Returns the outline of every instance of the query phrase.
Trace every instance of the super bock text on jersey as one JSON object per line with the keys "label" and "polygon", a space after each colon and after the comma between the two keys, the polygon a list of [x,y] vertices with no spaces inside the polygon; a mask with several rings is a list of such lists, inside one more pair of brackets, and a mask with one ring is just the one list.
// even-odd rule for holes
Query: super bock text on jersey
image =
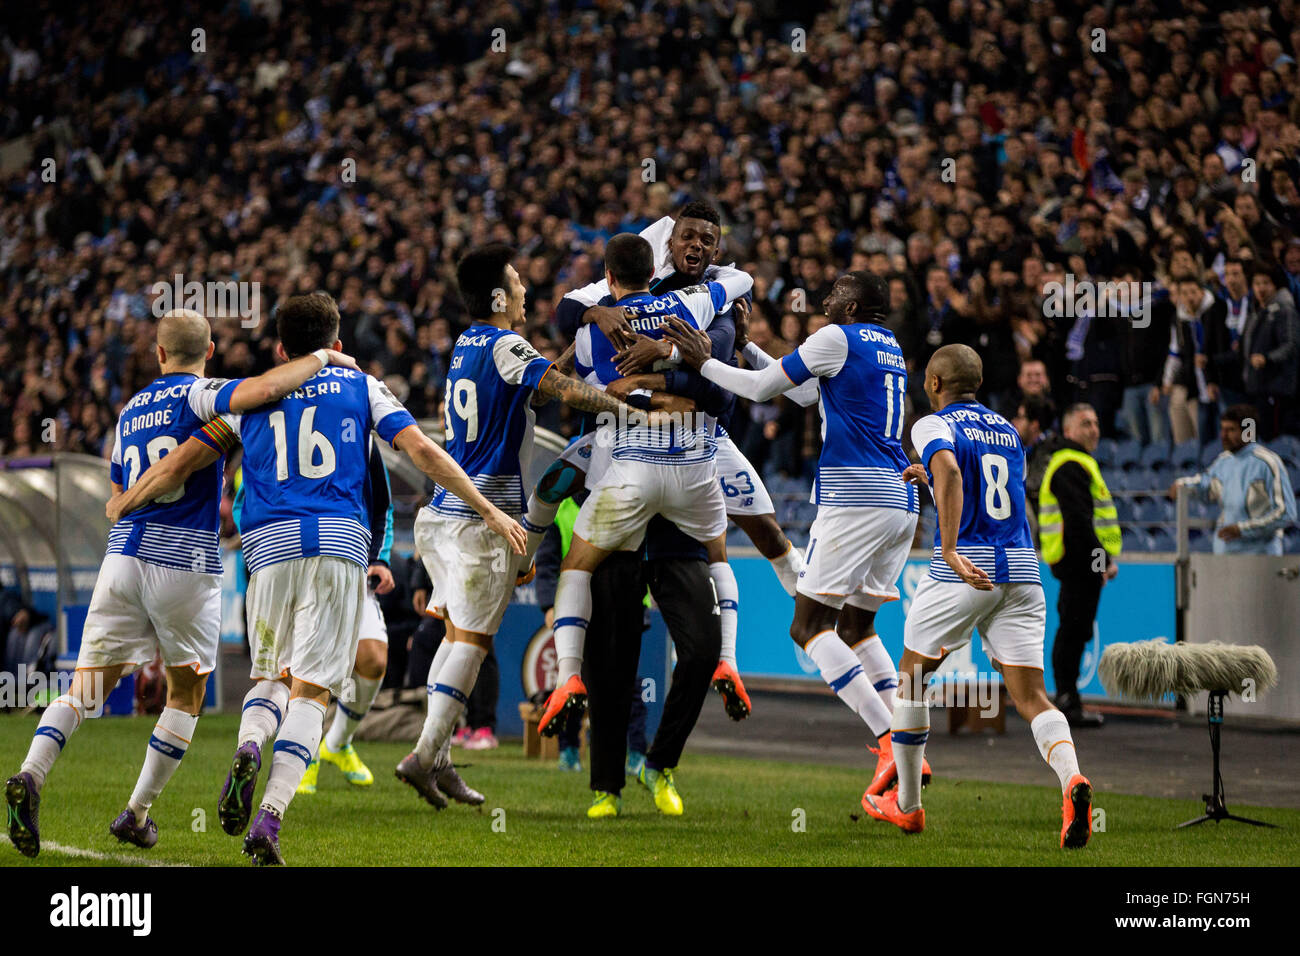
{"label": "super bock text on jersey", "polygon": [[914,513],[919,512],[917,490],[901,481],[899,476],[909,463],[901,442],[904,426],[907,373],[901,349],[891,331],[873,324],[828,325],[814,333],[795,351],[781,360],[782,369],[793,384],[800,385],[816,375],[821,381],[822,448],[811,500],[820,506],[895,508]]}
{"label": "super bock text on jersey", "polygon": [[[222,570],[218,539],[223,458],[192,474],[181,488],[150,503],[117,522],[109,532],[107,553],[133,556],[144,562],[174,569],[219,574]],[[216,416],[223,405],[227,407],[238,381],[199,378],[179,373],[160,376],[128,402],[119,417],[110,468],[111,481],[129,490],[141,474]],[[215,427],[207,443],[223,455],[236,443],[232,434],[222,426]]]}
{"label": "super bock text on jersey", "polygon": [[[732,290],[718,282],[709,282],[657,296],[645,291],[624,297],[617,305],[634,314],[627,320],[634,331],[653,340],[662,340],[668,317],[673,316],[702,331],[707,330],[714,317],[730,308]],[[716,423],[704,415],[688,416],[688,424],[618,429],[613,439],[611,457],[616,460],[641,460],[682,464],[712,460],[716,451]],[[617,350],[595,324],[581,327],[575,342],[575,372],[590,383],[602,387],[622,377],[617,368]],[[737,288],[749,281],[749,277],[741,273]]]}
{"label": "super bock text on jersey", "polygon": [[[451,360],[445,391],[445,448],[486,498],[509,515],[520,515],[524,509],[523,473],[531,460],[535,416],[530,404],[531,395],[553,363],[541,356],[517,333],[486,324],[475,324],[458,337]],[[481,521],[481,516],[455,495],[438,485],[428,508],[439,514]]]}
{"label": "super bock text on jersey", "polygon": [[[911,439],[928,471],[934,454],[945,449],[953,453],[961,472],[964,498],[956,551],[986,572],[993,583],[1040,583],[1039,568],[1025,507],[1024,451],[1015,428],[1003,417],[977,402],[957,402],[914,423]],[[934,552],[929,575],[940,582],[961,580],[941,557],[941,539],[936,528]]]}
{"label": "super bock text on jersey", "polygon": [[370,535],[366,489],[369,435],[373,428],[388,443],[416,421],[381,382],[354,369],[329,365],[284,398],[241,415],[229,414],[229,392],[222,391],[214,407],[222,415],[194,435],[215,449],[227,434],[244,443],[243,475],[244,501],[241,517],[241,538],[250,573],[279,562],[320,555],[336,556],[367,567]]}

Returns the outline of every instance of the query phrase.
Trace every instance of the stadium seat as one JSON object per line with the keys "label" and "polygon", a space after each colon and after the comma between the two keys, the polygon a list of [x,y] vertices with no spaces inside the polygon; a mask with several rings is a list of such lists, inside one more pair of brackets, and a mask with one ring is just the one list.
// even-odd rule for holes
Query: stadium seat
{"label": "stadium seat", "polygon": [[1198,441],[1194,439],[1179,444],[1173,448],[1171,459],[1173,468],[1180,474],[1190,474],[1198,471],[1201,452],[1201,447]]}
{"label": "stadium seat", "polygon": [[1113,464],[1117,443],[1114,439],[1102,438],[1092,456],[1104,467]]}
{"label": "stadium seat", "polygon": [[792,528],[786,529],[788,538],[792,542],[793,546],[801,550],[806,548],[809,536],[806,528]]}
{"label": "stadium seat", "polygon": [[1150,550],[1160,552],[1175,552],[1177,548],[1177,538],[1176,533],[1170,526],[1162,525],[1157,525],[1149,529],[1148,533],[1151,541],[1151,546]]}
{"label": "stadium seat", "polygon": [[1122,546],[1125,551],[1141,553],[1153,550],[1150,537],[1144,530],[1131,525],[1121,526],[1121,534]]}
{"label": "stadium seat", "polygon": [[1213,549],[1213,533],[1212,529],[1206,530],[1207,529],[1192,528],[1189,533],[1189,546],[1191,551],[1198,553],[1211,553]]}
{"label": "stadium seat", "polygon": [[1103,468],[1103,478],[1108,488],[1112,493],[1126,491],[1129,486],[1129,474],[1121,470],[1115,469],[1108,470]]}
{"label": "stadium seat", "polygon": [[1139,462],[1142,450],[1141,446],[1135,439],[1126,439],[1116,443],[1113,462],[1116,467],[1126,469],[1134,466]]}
{"label": "stadium seat", "polygon": [[1189,504],[1188,509],[1189,517],[1196,519],[1212,519],[1216,517],[1218,509],[1216,505],[1210,503],[1203,500],[1198,497],[1189,498]]}
{"label": "stadium seat", "polygon": [[1160,506],[1159,500],[1149,497],[1140,497],[1132,500],[1133,521],[1144,524],[1158,523],[1165,520],[1164,510]]}
{"label": "stadium seat", "polygon": [[1268,444],[1271,449],[1281,456],[1293,462],[1300,462],[1300,438],[1290,435],[1281,435]]}
{"label": "stadium seat", "polygon": [[1285,553],[1290,554],[1300,553],[1300,529],[1292,528],[1286,531],[1284,535],[1284,549]]}
{"label": "stadium seat", "polygon": [[1139,458],[1139,464],[1145,467],[1150,468],[1158,464],[1164,467],[1168,467],[1172,453],[1170,445],[1163,443],[1154,443],[1143,448]]}
{"label": "stadium seat", "polygon": [[1200,463],[1202,469],[1209,466],[1223,451],[1222,445],[1217,441],[1213,441],[1202,448],[1200,456]]}
{"label": "stadium seat", "polygon": [[1300,465],[1293,461],[1287,461],[1286,467],[1291,483],[1293,492],[1300,491]]}
{"label": "stadium seat", "polygon": [[1123,523],[1139,520],[1135,515],[1134,499],[1126,496],[1116,496],[1114,501],[1119,521]]}

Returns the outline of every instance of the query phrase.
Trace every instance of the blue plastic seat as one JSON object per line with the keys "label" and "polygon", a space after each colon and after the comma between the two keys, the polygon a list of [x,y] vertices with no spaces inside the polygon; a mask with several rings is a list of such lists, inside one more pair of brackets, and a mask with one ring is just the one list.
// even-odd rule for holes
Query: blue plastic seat
{"label": "blue plastic seat", "polygon": [[1109,470],[1103,469],[1103,478],[1108,488],[1112,493],[1125,491],[1128,490],[1130,478],[1128,473],[1120,470]]}
{"label": "blue plastic seat", "polygon": [[1180,473],[1192,473],[1199,470],[1199,462],[1202,448],[1198,440],[1192,439],[1179,444],[1173,448],[1171,456],[1172,467]]}
{"label": "blue plastic seat", "polygon": [[1213,549],[1213,529],[1206,530],[1197,528],[1194,528],[1189,530],[1189,546],[1191,551],[1199,553],[1211,553]]}
{"label": "blue plastic seat", "polygon": [[1205,501],[1197,497],[1189,498],[1188,512],[1190,517],[1197,519],[1211,519],[1217,516],[1218,506]]}
{"label": "blue plastic seat", "polygon": [[1171,458],[1172,452],[1170,445],[1163,443],[1154,443],[1143,448],[1138,463],[1145,467],[1149,468],[1158,463],[1167,466]]}
{"label": "blue plastic seat", "polygon": [[1202,469],[1209,466],[1223,451],[1222,445],[1216,441],[1205,445],[1201,450],[1200,461]]}
{"label": "blue plastic seat", "polygon": [[1119,522],[1128,522],[1140,520],[1135,514],[1135,506],[1134,499],[1124,496],[1114,498],[1114,502]]}
{"label": "blue plastic seat", "polygon": [[1151,542],[1151,550],[1159,552],[1175,552],[1177,548],[1177,540],[1175,531],[1166,525],[1156,525],[1149,530]]}
{"label": "blue plastic seat", "polygon": [[1134,552],[1148,552],[1152,550],[1150,537],[1144,530],[1132,525],[1122,525],[1121,530],[1122,547],[1125,551]]}
{"label": "blue plastic seat", "polygon": [[1162,521],[1162,514],[1156,502],[1151,497],[1138,497],[1131,500],[1132,521],[1142,524],[1148,524]]}
{"label": "blue plastic seat", "polygon": [[1269,447],[1279,455],[1294,462],[1300,462],[1300,439],[1292,435],[1282,435],[1269,443]]}
{"label": "blue plastic seat", "polygon": [[1113,464],[1117,443],[1114,439],[1102,438],[1092,456],[1104,467]]}
{"label": "blue plastic seat", "polygon": [[1300,529],[1294,528],[1289,528],[1284,535],[1284,551],[1289,554],[1300,553]]}
{"label": "blue plastic seat", "polygon": [[1127,439],[1117,442],[1114,452],[1113,462],[1116,467],[1127,469],[1134,466],[1139,462],[1142,451],[1141,445],[1134,439]]}

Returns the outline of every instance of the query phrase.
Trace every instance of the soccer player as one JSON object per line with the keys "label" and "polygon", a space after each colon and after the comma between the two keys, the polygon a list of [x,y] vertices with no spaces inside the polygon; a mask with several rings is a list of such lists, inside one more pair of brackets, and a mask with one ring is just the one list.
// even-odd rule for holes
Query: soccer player
{"label": "soccer player", "polygon": [[[396,585],[388,563],[393,539],[391,494],[387,470],[372,433],[369,443],[367,502],[369,506],[370,546],[367,586],[352,678],[350,699],[336,699],[334,717],[322,740],[318,754],[309,766],[296,792],[308,794],[316,792],[321,761],[338,766],[348,783],[358,786],[370,786],[374,780],[373,774],[358,755],[352,742],[355,732],[374,702],[382,685],[387,665],[388,637],[384,617],[377,596],[391,592]],[[237,495],[237,521],[240,502]]]}
{"label": "soccer player", "polygon": [[839,276],[822,306],[830,323],[813,334],[793,353],[761,369],[738,369],[708,357],[708,341],[683,323],[672,321],[667,335],[687,364],[700,369],[704,377],[752,401],[765,401],[815,378],[819,379],[823,445],[811,498],[818,506],[799,579],[791,636],[818,666],[822,678],[865,723],[879,743],[877,767],[870,788],[884,791],[896,776],[890,745],[890,719],[897,672],[875,629],[875,613],[884,602],[898,599],[897,581],[907,558],[918,518],[917,490],[900,479],[909,462],[902,448],[906,370],[902,352],[892,333],[881,325],[890,306],[887,282],[870,272],[858,271]]}
{"label": "soccer player", "polygon": [[[372,429],[404,454],[424,473],[473,507],[500,541],[503,553],[522,553],[526,537],[521,526],[485,497],[448,454],[422,433],[411,416],[379,381],[353,369],[324,370],[280,401],[243,415],[221,415],[159,464],[118,505],[124,511],[181,483],[189,472],[215,460],[217,436],[223,428],[244,442],[245,499],[241,540],[251,574],[246,599],[248,629],[253,646],[252,678],[258,683],[245,699],[238,746],[218,804],[220,824],[233,836],[247,829],[243,850],[259,865],[284,863],[278,841],[283,816],[322,738],[324,713],[331,693],[339,697],[354,665],[362,616],[370,532],[366,518],[367,437]],[[339,311],[329,294],[291,296],[279,309],[277,356],[287,360],[322,348],[338,350]],[[264,741],[275,735],[270,773],[256,818],[248,825]],[[216,411],[231,411],[219,398]]]}
{"label": "soccer player", "polygon": [[[714,469],[715,425],[709,416],[689,413],[678,423],[649,428],[601,427],[593,453],[602,457],[597,477],[575,523],[570,549],[564,558],[555,596],[555,638],[559,686],[550,694],[538,730],[552,736],[570,711],[585,708],[586,690],[580,676],[586,626],[591,607],[590,576],[610,552],[637,547],[651,518],[659,513],[705,547],[721,615],[723,642],[735,637],[738,592],[735,577],[726,561],[725,534],[727,521],[724,497]],[[633,314],[632,327],[651,338],[661,338],[669,317],[698,332],[707,351],[712,343],[703,330],[738,297],[750,291],[753,279],[739,271],[708,283],[657,297],[647,290],[655,268],[651,244],[639,236],[624,232],[612,238],[606,246],[605,277],[618,306]],[[604,385],[619,379],[615,347],[599,328],[589,324],[578,331],[574,366],[581,375]]]}
{"label": "soccer player", "polygon": [[[768,559],[787,593],[793,597],[803,561],[775,519],[774,506],[758,471],[746,459],[727,432],[734,404],[734,398],[718,417],[715,463],[729,518],[742,528],[760,553]],[[739,273],[734,267],[712,264],[722,248],[721,215],[711,203],[694,201],[684,206],[675,220],[667,215],[639,233],[652,245],[656,269],[648,290],[656,296]],[[639,335],[618,355],[619,373],[637,379],[636,386],[695,398],[694,370],[666,367],[672,348],[665,340]],[[556,310],[556,323],[562,331],[576,331],[582,321],[593,321],[621,342],[627,335],[622,308],[613,306],[606,279],[566,294]],[[738,672],[734,635],[728,634],[712,684],[723,697],[725,709],[734,720],[743,719],[750,712],[750,701]],[[747,292],[710,323],[708,333],[715,343],[729,338],[748,358],[751,348],[743,334],[752,298]],[[527,524],[543,527],[549,524],[560,499],[552,503],[544,497],[530,499]],[[562,463],[585,471],[582,446],[567,450]],[[816,401],[815,382],[809,388],[794,391],[788,396],[806,406]],[[735,366],[734,354],[730,348],[720,360]]]}
{"label": "soccer player", "polygon": [[[219,430],[211,461],[175,491],[113,526],[87,616],[71,691],[57,698],[44,713],[20,772],[6,782],[9,837],[18,850],[32,858],[39,853],[39,795],[48,775],[67,742],[87,715],[98,716],[105,698],[126,671],[150,662],[160,652],[167,674],[167,702],[151,737],[139,779],[126,807],[109,828],[118,839],[145,849],[156,845],[159,832],[148,812],[181,762],[194,734],[219,641],[222,568],[218,540],[223,456],[230,444]],[[281,397],[333,363],[355,369],[354,361],[338,352],[309,354],[258,377],[236,382],[204,378],[204,366],[214,349],[209,322],[191,310],[172,310],[159,319],[156,350],[161,375],[124,405],[116,430],[110,474],[115,495],[136,484],[143,470],[167,455],[216,414],[218,403],[240,413]]]}
{"label": "soccer player", "polygon": [[922,460],[905,471],[908,480],[923,481],[929,476],[939,517],[929,575],[920,582],[906,620],[899,692],[892,719],[893,748],[898,769],[897,789],[881,795],[863,794],[863,808],[872,816],[916,833],[926,826],[920,795],[922,761],[929,730],[929,713],[924,697],[925,680],[950,652],[965,645],[977,626],[987,654],[999,668],[1016,709],[1027,722],[1044,759],[1057,774],[1063,791],[1062,848],[1083,848],[1090,835],[1092,786],[1080,772],[1068,721],[1047,697],[1043,677],[1045,603],[1025,505],[1023,448],[1013,424],[976,401],[975,394],[982,381],[982,360],[969,346],[953,344],[937,350],[926,367],[924,388],[935,412],[915,422],[911,435]]}
{"label": "soccer player", "polygon": [[[459,336],[450,362],[444,400],[446,449],[488,499],[511,515],[522,515],[525,509],[523,478],[532,456],[534,412],[530,406],[534,391],[584,411],[628,419],[632,409],[589,384],[559,372],[512,328],[523,321],[526,290],[511,262],[516,252],[508,245],[493,243],[468,251],[457,264],[457,281],[472,324]],[[433,585],[428,605],[445,619],[446,633],[429,670],[427,718],[413,752],[399,762],[395,773],[437,809],[447,807],[447,795],[462,799],[445,787],[457,782],[450,758],[451,738],[515,587],[521,565],[453,488],[440,485],[415,522],[415,540]],[[482,795],[469,791],[475,798],[464,802],[482,803]]]}

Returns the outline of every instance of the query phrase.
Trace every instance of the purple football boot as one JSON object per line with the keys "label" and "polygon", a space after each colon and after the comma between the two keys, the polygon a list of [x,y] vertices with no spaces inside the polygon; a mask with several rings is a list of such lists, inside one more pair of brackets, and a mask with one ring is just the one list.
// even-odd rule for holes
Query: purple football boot
{"label": "purple football boot", "polygon": [[40,849],[38,816],[39,806],[39,793],[32,775],[27,772],[21,772],[7,780],[5,787],[7,810],[8,833],[12,843],[19,852],[28,857],[36,857]]}
{"label": "purple football boot", "polygon": [[147,816],[145,823],[137,826],[134,812],[128,807],[109,825],[109,831],[121,841],[132,844],[143,849],[149,849],[156,845],[158,838],[158,829],[152,818]]}
{"label": "purple football boot", "polygon": [[239,745],[222,790],[218,806],[218,816],[223,830],[229,835],[239,835],[247,827],[251,813],[251,807],[261,762],[260,748],[252,741]]}
{"label": "purple football boot", "polygon": [[278,840],[281,818],[271,811],[263,807],[258,812],[244,840],[243,852],[252,858],[253,864],[258,866],[283,865],[285,861],[280,851]]}
{"label": "purple football boot", "polygon": [[421,763],[416,753],[412,752],[400,761],[395,770],[396,777],[416,790],[424,799],[438,810],[445,809],[448,805],[448,799],[439,788],[436,778],[436,770],[432,768],[425,768]]}

